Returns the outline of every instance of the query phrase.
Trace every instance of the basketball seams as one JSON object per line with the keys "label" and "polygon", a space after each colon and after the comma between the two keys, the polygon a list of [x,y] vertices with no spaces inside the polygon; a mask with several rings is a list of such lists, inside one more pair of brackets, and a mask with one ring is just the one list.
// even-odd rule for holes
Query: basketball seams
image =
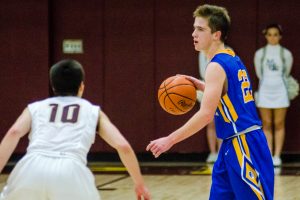
{"label": "basketball seams", "polygon": [[167,90],[171,89],[178,86],[191,86],[195,88],[195,86],[190,84],[177,84],[179,85],[175,85],[168,88],[164,87],[165,88],[159,88],[159,90],[163,89],[166,90],[162,92],[159,96],[160,99],[160,95],[161,97],[166,91],[167,93]]}
{"label": "basketball seams", "polygon": [[170,96],[172,94],[172,95],[176,95],[187,99],[192,101],[193,105],[194,105],[196,100],[194,100],[185,96],[181,95],[177,93],[170,93],[167,92],[168,95],[167,95],[170,101],[175,107],[175,108],[181,112],[183,112],[178,114],[182,114],[187,112],[187,110],[183,110],[178,107],[177,104],[176,105]]}
{"label": "basketball seams", "polygon": [[164,103],[164,107],[167,111],[168,110],[165,104],[167,96],[170,101],[176,108],[178,110],[181,112],[185,112],[184,111],[178,108],[176,104],[174,104],[174,103],[170,97],[169,98],[169,93],[167,91],[166,84],[164,81],[164,90],[166,90],[162,93],[166,93],[166,95],[163,102]]}
{"label": "basketball seams", "polygon": [[174,94],[175,95],[179,95],[177,96],[183,97],[194,102],[194,104],[196,100],[185,96],[177,93],[175,92],[170,92],[172,93],[168,93],[168,95]]}
{"label": "basketball seams", "polygon": [[[184,111],[177,107],[177,106],[172,100],[169,96],[168,93],[167,94],[164,98],[164,106],[165,110],[170,112],[170,110],[166,107],[165,102],[166,98],[168,98],[173,105],[174,105],[176,109],[183,113],[184,113]],[[175,112],[174,114],[176,114]]]}
{"label": "basketball seams", "polygon": [[[189,81],[181,77],[170,77],[164,81],[160,86],[158,92],[158,99],[160,104],[164,110],[171,114],[176,115],[180,115],[185,113],[192,109],[195,104],[196,100],[196,89],[194,85]],[[175,82],[173,81],[176,80]]]}
{"label": "basketball seams", "polygon": [[196,87],[192,84],[185,83],[183,84],[179,84],[172,86],[166,89],[168,90],[175,87],[180,86],[191,86],[195,88]]}
{"label": "basketball seams", "polygon": [[[161,96],[163,93],[166,93],[166,95],[164,99],[163,104],[164,107],[167,111],[165,103],[165,100],[168,95],[166,88],[166,84],[165,81],[163,82],[164,88],[162,89],[166,90],[159,96],[159,100]],[[173,78],[173,80],[174,80],[174,79]]]}
{"label": "basketball seams", "polygon": [[[172,80],[170,80],[166,85],[165,83],[168,81],[166,80],[164,81],[164,87],[165,87],[173,82],[176,78],[175,76]],[[162,88],[158,88],[160,89],[164,89],[163,86]]]}

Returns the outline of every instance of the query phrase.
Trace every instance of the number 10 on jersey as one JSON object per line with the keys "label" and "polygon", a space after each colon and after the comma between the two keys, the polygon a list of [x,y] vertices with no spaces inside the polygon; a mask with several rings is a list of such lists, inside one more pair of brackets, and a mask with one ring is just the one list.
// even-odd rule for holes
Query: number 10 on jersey
{"label": "number 10 on jersey", "polygon": [[[55,123],[53,122],[57,122],[57,120],[60,120],[60,122],[65,123],[76,123],[78,119],[79,111],[80,107],[78,104],[74,104],[68,105],[62,107],[58,104],[51,104],[49,105],[52,109],[51,111],[50,120],[48,121]],[[59,113],[59,109],[62,109],[61,113],[60,111]],[[62,114],[57,114],[60,113]]]}

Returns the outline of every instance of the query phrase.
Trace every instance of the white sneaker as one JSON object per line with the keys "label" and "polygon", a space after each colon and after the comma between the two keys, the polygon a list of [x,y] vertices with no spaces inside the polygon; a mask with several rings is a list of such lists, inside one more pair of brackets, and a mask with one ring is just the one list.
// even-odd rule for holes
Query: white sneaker
{"label": "white sneaker", "polygon": [[282,165],[282,161],[280,157],[279,156],[275,156],[271,158],[273,159],[273,164],[276,168],[276,166],[281,166]]}
{"label": "white sneaker", "polygon": [[274,175],[281,175],[282,168],[280,167],[274,167]]}
{"label": "white sneaker", "polygon": [[210,153],[207,158],[206,161],[208,163],[212,163],[216,162],[218,155],[217,153]]}

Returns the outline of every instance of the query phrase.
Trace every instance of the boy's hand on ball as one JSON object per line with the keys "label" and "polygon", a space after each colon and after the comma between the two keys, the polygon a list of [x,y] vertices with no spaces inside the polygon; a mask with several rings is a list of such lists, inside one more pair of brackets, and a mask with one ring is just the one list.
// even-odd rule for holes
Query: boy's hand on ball
{"label": "boy's hand on ball", "polygon": [[191,76],[178,74],[178,76],[184,76],[185,78],[193,83],[197,89],[197,90],[204,91],[205,87],[205,82],[200,80],[196,78]]}

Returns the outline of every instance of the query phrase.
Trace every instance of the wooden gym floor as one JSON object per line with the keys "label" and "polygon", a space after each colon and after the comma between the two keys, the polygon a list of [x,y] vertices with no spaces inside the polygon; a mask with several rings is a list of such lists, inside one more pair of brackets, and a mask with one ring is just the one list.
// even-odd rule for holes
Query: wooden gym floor
{"label": "wooden gym floor", "polygon": [[[152,194],[152,200],[207,200],[209,197],[209,193],[211,182],[211,175],[212,165],[208,165],[204,163],[194,162],[142,162],[141,165],[145,180]],[[125,169],[119,162],[90,162],[89,166],[95,175],[96,179],[96,185],[103,200],[115,200],[119,199],[128,200],[135,200],[135,196],[132,182]],[[275,200],[300,200],[300,195],[299,191],[300,185],[300,162],[285,163],[281,168],[276,168],[275,171],[276,175],[275,180]],[[0,190],[3,187],[7,178],[8,174],[0,175]]]}
{"label": "wooden gym floor", "polygon": [[[152,194],[153,200],[206,200],[209,198],[209,194],[211,182],[211,175],[212,165],[207,165],[204,163],[195,163],[191,162],[187,163],[178,163],[174,162],[168,163],[159,163],[141,163],[143,173],[147,184]],[[117,199],[134,200],[134,193],[132,187],[132,182],[126,173],[122,167],[107,163],[90,163],[90,167],[96,175],[96,180],[98,188],[103,200],[113,200]],[[280,168],[275,168],[275,200],[300,200],[300,195],[299,191],[300,185],[300,163],[290,163],[284,165]],[[114,169],[116,170],[110,170],[109,168]]]}

